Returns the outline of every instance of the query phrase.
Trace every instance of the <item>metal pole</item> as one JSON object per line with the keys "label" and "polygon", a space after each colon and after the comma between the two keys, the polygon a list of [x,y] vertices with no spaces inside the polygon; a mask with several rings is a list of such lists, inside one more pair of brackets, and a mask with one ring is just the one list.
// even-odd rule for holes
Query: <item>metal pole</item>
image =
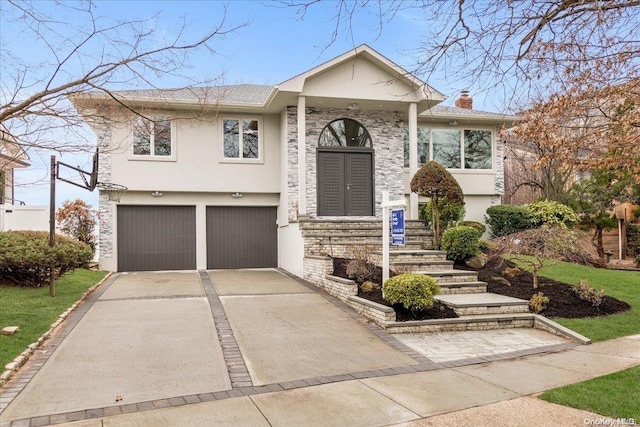
{"label": "metal pole", "polygon": [[382,241],[382,251],[383,255],[382,270],[382,275],[383,285],[389,278],[389,213],[389,209],[388,205],[389,199],[389,191],[383,191],[383,204],[382,202],[383,210],[383,218]]}
{"label": "metal pole", "polygon": [[[55,245],[55,187],[56,173],[55,169],[56,165],[56,158],[53,154],[51,157],[50,184],[50,217],[49,219],[50,223],[49,246],[52,247]],[[49,293],[51,297],[55,297],[56,292],[55,287],[55,277],[53,265],[50,267],[49,278]]]}

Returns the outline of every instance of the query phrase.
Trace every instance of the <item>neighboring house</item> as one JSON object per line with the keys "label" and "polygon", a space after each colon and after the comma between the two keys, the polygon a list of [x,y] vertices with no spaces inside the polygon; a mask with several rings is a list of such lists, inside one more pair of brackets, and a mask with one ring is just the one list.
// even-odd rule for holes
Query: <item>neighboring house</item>
{"label": "neighboring house", "polygon": [[15,169],[30,167],[28,155],[4,127],[0,124],[0,231],[17,230],[49,230],[48,207],[38,206],[27,206],[15,196]]}
{"label": "neighboring house", "polygon": [[12,205],[16,203],[15,197],[14,174],[14,169],[30,167],[29,157],[22,147],[17,143],[4,126],[0,125],[0,205],[5,204]]}
{"label": "neighboring house", "polygon": [[[103,190],[100,195],[100,265],[104,270],[128,270],[281,267],[302,277],[304,243],[299,224],[309,220],[380,220],[382,191],[389,191],[391,200],[407,199],[407,217],[417,219],[420,200],[409,188],[410,179],[422,164],[433,158],[450,169],[465,193],[467,219],[482,221],[486,207],[499,203],[503,188],[503,150],[496,134],[503,125],[510,126],[516,117],[473,110],[471,98],[465,92],[453,108],[437,106],[446,97],[366,45],[361,46],[275,86],[242,85],[171,91],[132,91],[116,93],[128,107],[119,109],[102,94],[78,95],[71,99],[96,132],[101,151],[98,180],[128,186],[119,203],[110,202]],[[130,115],[129,107],[150,120]],[[99,116],[106,117],[101,122],[89,120]]]}

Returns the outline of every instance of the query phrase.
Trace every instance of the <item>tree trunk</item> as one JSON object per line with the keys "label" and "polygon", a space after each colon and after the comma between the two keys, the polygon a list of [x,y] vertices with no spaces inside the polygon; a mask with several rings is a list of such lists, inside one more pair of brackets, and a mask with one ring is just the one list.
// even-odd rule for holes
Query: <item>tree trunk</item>
{"label": "tree trunk", "polygon": [[432,219],[434,238],[434,242],[435,250],[440,250],[441,248],[440,222],[440,213],[437,207],[437,203],[432,202]]}
{"label": "tree trunk", "polygon": [[533,266],[533,287],[534,289],[538,289],[539,285],[539,267],[535,266]]}
{"label": "tree trunk", "polygon": [[596,226],[596,227],[593,240],[597,248],[598,255],[601,260],[604,260],[605,257],[603,243],[603,228]]}

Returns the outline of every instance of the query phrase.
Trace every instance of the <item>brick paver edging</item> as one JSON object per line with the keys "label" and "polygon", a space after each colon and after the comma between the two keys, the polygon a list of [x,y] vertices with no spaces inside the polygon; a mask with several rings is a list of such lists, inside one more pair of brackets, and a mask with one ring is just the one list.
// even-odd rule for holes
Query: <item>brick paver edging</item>
{"label": "brick paver edging", "polygon": [[230,379],[232,388],[243,387],[252,387],[253,383],[250,376],[243,357],[228,320],[222,303],[211,281],[210,277],[206,271],[200,269],[199,275],[205,291],[206,296],[208,300],[221,347],[223,355]]}

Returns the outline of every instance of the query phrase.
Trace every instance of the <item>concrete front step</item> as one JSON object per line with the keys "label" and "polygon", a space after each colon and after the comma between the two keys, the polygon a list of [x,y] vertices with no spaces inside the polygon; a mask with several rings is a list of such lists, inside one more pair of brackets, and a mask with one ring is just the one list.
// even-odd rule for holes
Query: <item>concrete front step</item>
{"label": "concrete front step", "polygon": [[440,295],[464,294],[477,293],[485,293],[487,290],[487,282],[474,281],[476,282],[459,282],[439,283],[441,290]]}
{"label": "concrete front step", "polygon": [[[398,250],[390,250],[389,256],[392,263],[401,262],[439,261],[443,261],[449,264],[449,261],[446,261],[446,252],[431,250],[412,250],[409,248],[404,247],[404,249]],[[374,257],[381,259],[383,254],[380,250],[373,253]]]}
{"label": "concrete front step", "polygon": [[459,294],[439,295],[435,298],[442,303],[452,308],[459,316],[472,315],[497,314],[529,313],[528,301],[507,296],[491,293],[471,293],[469,294]]}

